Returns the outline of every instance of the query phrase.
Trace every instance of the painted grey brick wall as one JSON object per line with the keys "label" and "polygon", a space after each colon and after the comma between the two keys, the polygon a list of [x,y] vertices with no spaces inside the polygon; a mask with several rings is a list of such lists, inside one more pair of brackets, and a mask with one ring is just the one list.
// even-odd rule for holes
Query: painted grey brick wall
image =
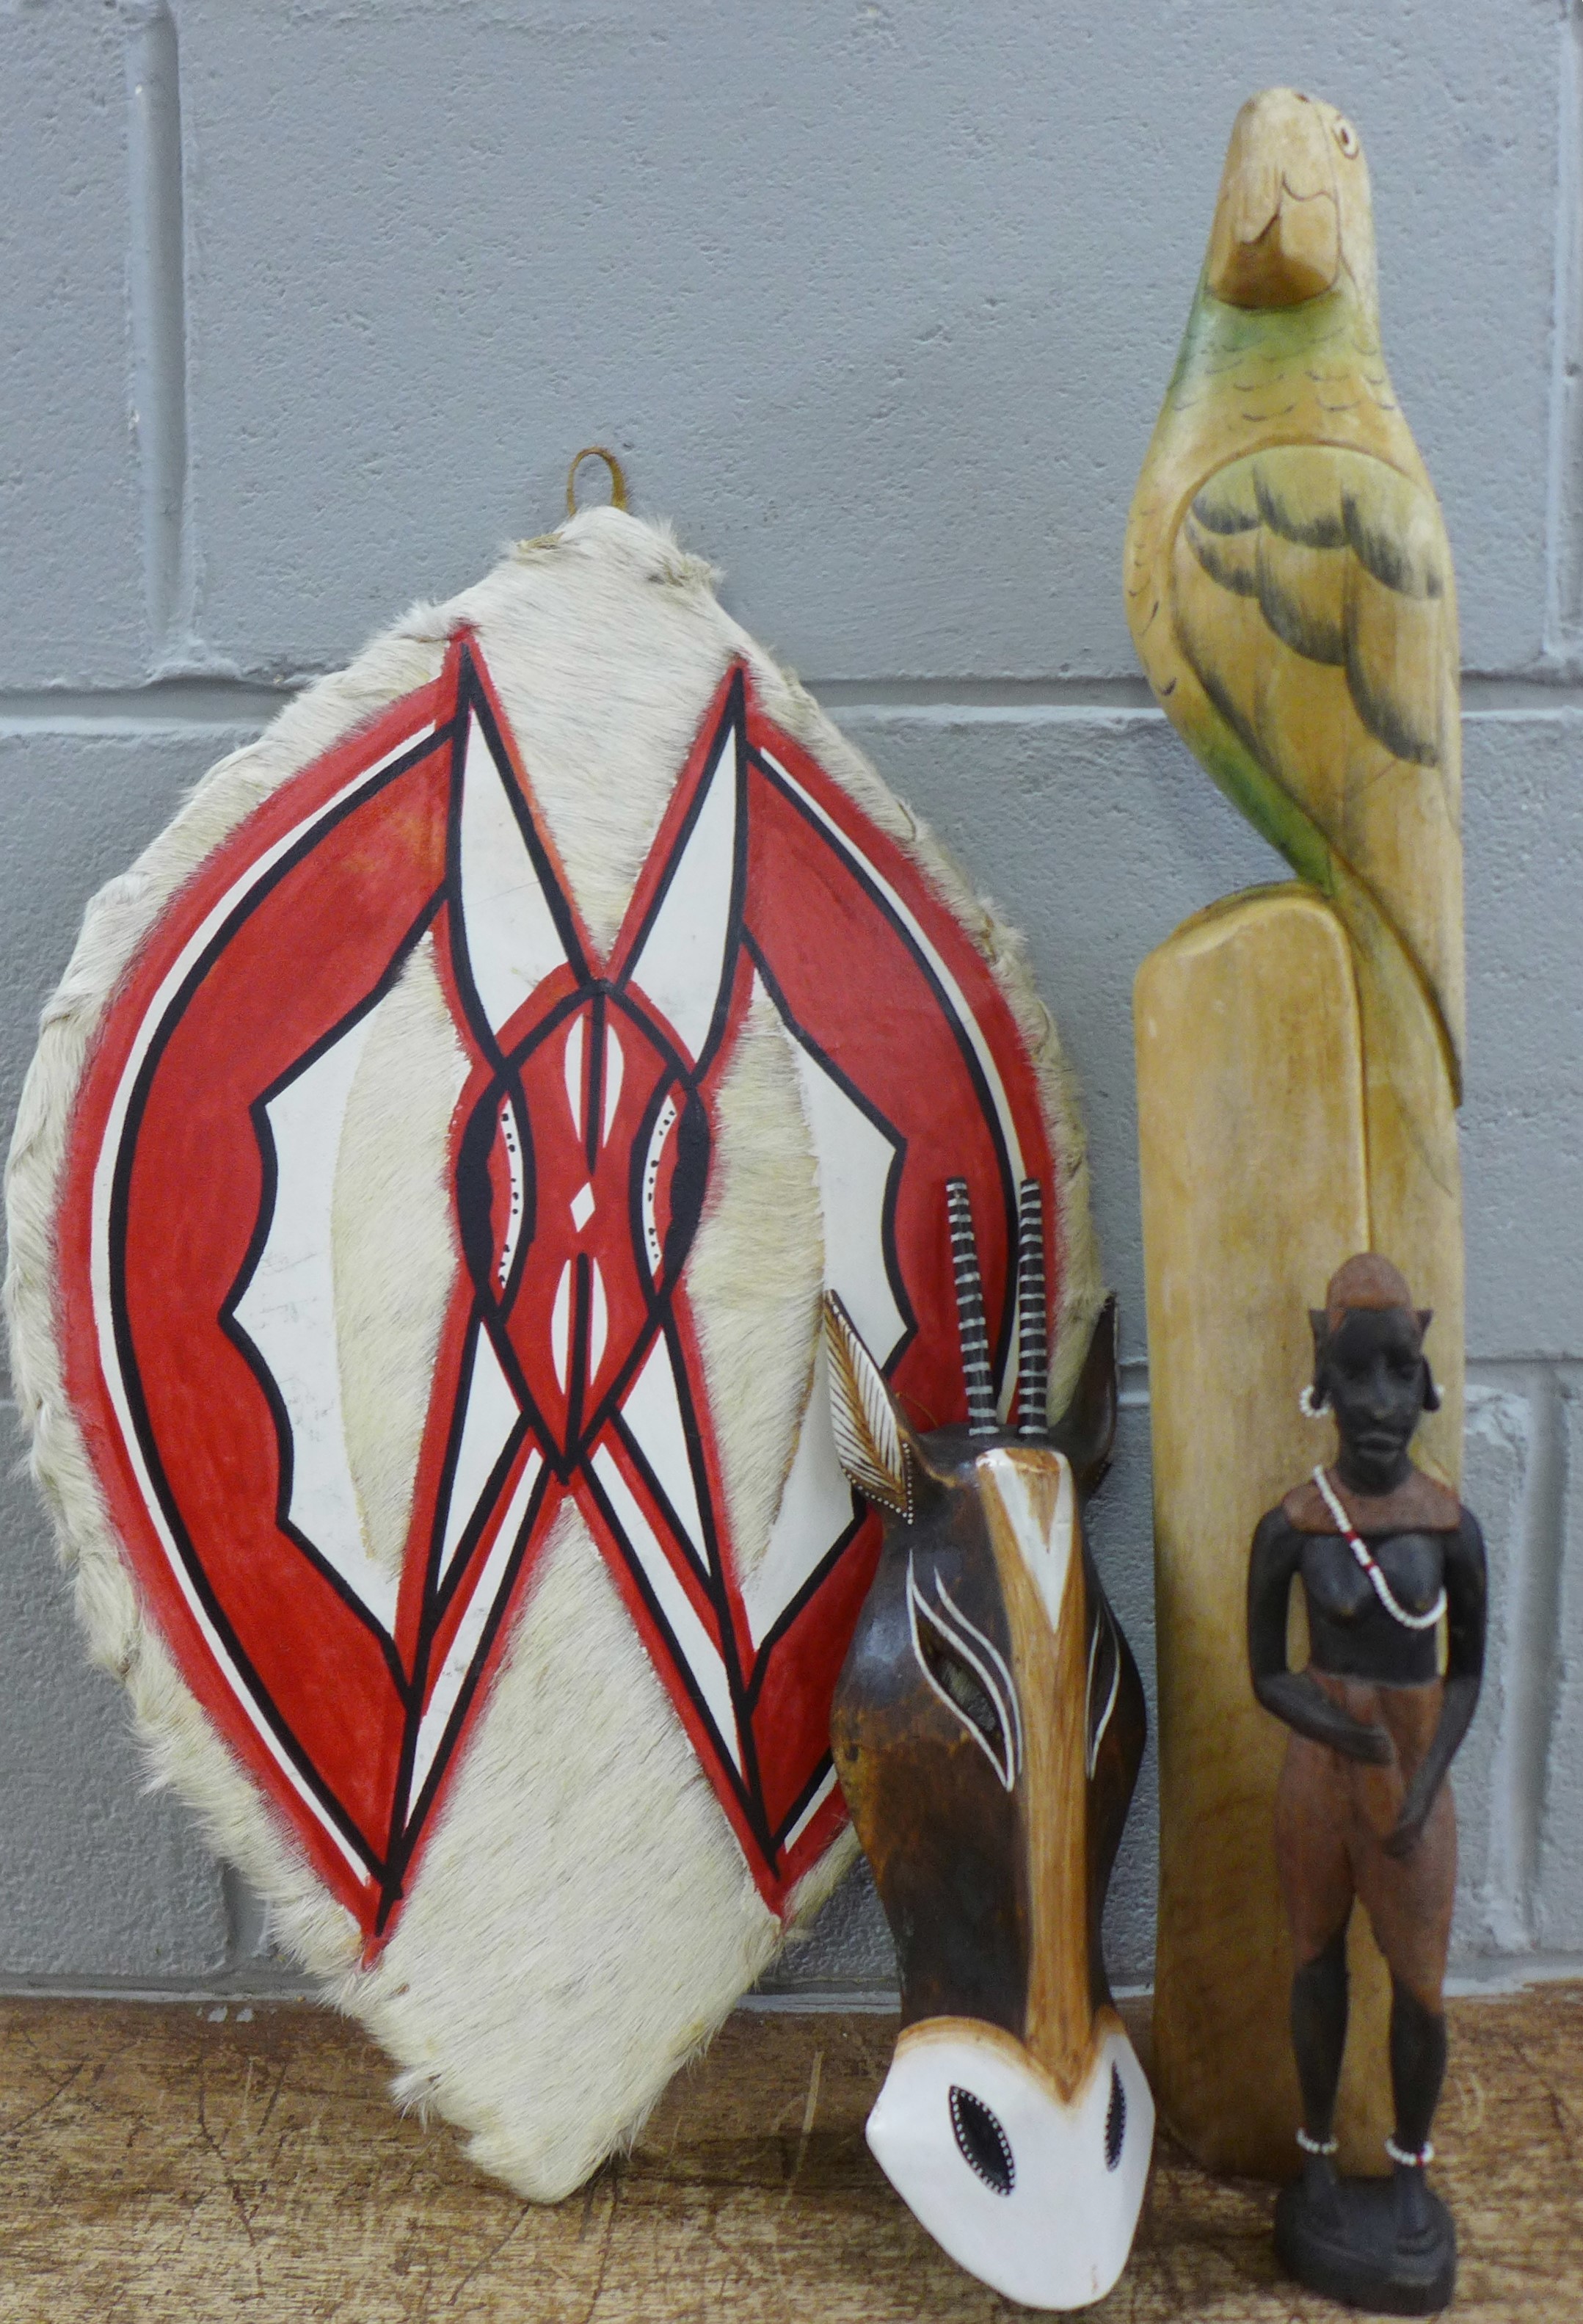
{"label": "painted grey brick wall", "polygon": [[[1372,157],[1390,357],[1458,549],[1468,672],[1469,1498],[1487,1521],[1496,1587],[1488,1693],[1459,1769],[1464,1858],[1456,1940],[1464,1966],[1583,1956],[1583,12],[1578,0],[1161,0],[990,10],[959,0],[806,0],[777,8],[627,0],[0,1],[0,1107],[9,1118],[37,1017],[92,888],[127,862],[205,765],[262,724],[282,685],[340,660],[410,598],[463,586],[509,537],[554,521],[569,453],[592,438],[621,449],[641,505],[725,567],[730,607],[793,665],[1025,929],[1083,1085],[1108,1268],[1122,1296],[1127,1377],[1120,1462],[1092,1514],[1098,1554],[1141,1661],[1152,1669],[1148,1449],[1128,996],[1137,959],[1192,909],[1275,868],[1150,708],[1126,641],[1118,576],[1124,513],[1195,278],[1229,122],[1246,93],[1278,78],[1312,87],[1354,114]],[[279,1979],[253,1901],[213,1866],[179,1811],[143,1793],[114,1682],[84,1666],[41,1514],[14,1480],[0,1510],[0,1980],[247,1990]],[[887,1983],[890,1957],[870,1890],[854,1881],[778,1982],[795,1991]],[[1154,1859],[1151,1757],[1111,1900],[1111,1959],[1128,1982],[1149,1975]]]}

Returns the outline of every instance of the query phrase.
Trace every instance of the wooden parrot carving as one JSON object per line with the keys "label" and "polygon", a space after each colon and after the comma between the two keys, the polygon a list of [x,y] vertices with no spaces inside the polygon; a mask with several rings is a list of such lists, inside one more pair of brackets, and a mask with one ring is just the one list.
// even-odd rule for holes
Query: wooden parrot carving
{"label": "wooden parrot carving", "polygon": [[[1381,346],[1368,172],[1357,132],[1331,106],[1286,88],[1251,98],[1233,126],[1201,280],[1131,509],[1125,551],[1126,606],[1136,647],[1160,704],[1218,786],[1289,862],[1298,881],[1226,899],[1188,923],[1143,964],[1136,995],[1161,1632],[1162,1903],[1156,2030],[1166,2115],[1206,2162],[1248,2170],[1290,2170],[1297,2093],[1270,2064],[1284,2056],[1285,1975],[1268,1830],[1280,1746],[1251,1703],[1238,1645],[1247,1545],[1263,1489],[1328,1453],[1323,1432],[1294,1407],[1310,1354],[1298,1334],[1332,1267],[1355,1248],[1387,1252],[1435,1309],[1432,1351],[1445,1401],[1420,1440],[1427,1465],[1457,1482],[1462,1413],[1462,1244],[1456,1130],[1464,1029],[1458,632],[1451,555],[1433,489],[1394,396]],[[1352,2168],[1378,2168],[1380,2144],[1361,2089],[1339,2126]],[[1384,2011],[1384,1974],[1359,1941],[1356,1978]]]}

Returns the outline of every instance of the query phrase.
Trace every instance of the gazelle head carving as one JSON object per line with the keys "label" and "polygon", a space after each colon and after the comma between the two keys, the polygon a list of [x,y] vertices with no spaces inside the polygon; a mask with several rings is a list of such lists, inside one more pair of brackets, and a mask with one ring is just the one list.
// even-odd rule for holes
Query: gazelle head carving
{"label": "gazelle head carving", "polygon": [[1023,1185],[1018,1271],[1019,1389],[1016,1426],[1003,1426],[997,1410],[967,1188],[953,1180],[947,1192],[968,1412],[967,1425],[916,1433],[836,1299],[825,1307],[836,1443],[849,1479],[884,1515],[882,1559],[836,1692],[833,1720],[835,1764],[896,1941],[902,1983],[902,2037],[867,2130],[876,2158],[928,2229],[960,2263],[1010,2297],[1045,2308],[1083,2305],[1110,2288],[1129,2251],[1152,2148],[1153,2107],[1146,2080],[1110,1998],[1099,1941],[1104,1896],[1144,1744],[1142,1684],[1083,1543],[1079,1501],[1107,1465],[1116,1418],[1113,1308],[1100,1317],[1070,1411],[1053,1431],[1045,1407],[1047,1375],[1041,1188]]}

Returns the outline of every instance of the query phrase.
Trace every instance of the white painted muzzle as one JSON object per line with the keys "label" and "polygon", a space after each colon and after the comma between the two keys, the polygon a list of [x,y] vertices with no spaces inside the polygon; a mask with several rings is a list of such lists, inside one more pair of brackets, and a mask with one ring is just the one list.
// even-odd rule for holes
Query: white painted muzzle
{"label": "white painted muzzle", "polygon": [[888,2074],[867,2122],[867,2142],[888,2178],[930,2234],[958,2264],[1008,2298],[1035,2309],[1071,2310],[1098,2301],[1115,2285],[1129,2253],[1152,2154],[1155,2108],[1145,2074],[1119,2023],[1107,2014],[1093,2065],[1069,2102],[1019,2043],[999,2029],[965,2018],[930,2018],[903,2032]]}

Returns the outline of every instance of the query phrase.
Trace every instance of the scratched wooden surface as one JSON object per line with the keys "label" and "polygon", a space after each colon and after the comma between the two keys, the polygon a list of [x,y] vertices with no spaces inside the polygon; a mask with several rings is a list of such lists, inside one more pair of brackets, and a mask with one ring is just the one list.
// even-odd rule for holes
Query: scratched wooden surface
{"label": "scratched wooden surface", "polygon": [[[885,2017],[737,2016],[701,2066],[677,2080],[629,2159],[557,2209],[537,2209],[481,2178],[462,2158],[449,2132],[394,2113],[379,2054],[349,2025],[307,2006],[257,2008],[245,2022],[196,2007],[28,2001],[0,2003],[0,2318],[21,2324],[407,2324],[450,2317],[532,2324],[670,2324],[670,2319],[817,2318],[821,2324],[970,2324],[1021,2312],[957,2272],[916,2227],[866,2155],[861,2122],[889,2055],[894,2022]],[[1440,2182],[1458,2215],[1465,2255],[1457,2315],[1468,2324],[1571,2324],[1583,2311],[1583,1985],[1453,2006],[1452,2067],[1440,2124]],[[1269,2250],[1269,2190],[1208,2180],[1170,2150],[1161,2151],[1129,2273],[1094,2316],[1132,2324],[1335,2319],[1342,2312],[1280,2284]]]}

